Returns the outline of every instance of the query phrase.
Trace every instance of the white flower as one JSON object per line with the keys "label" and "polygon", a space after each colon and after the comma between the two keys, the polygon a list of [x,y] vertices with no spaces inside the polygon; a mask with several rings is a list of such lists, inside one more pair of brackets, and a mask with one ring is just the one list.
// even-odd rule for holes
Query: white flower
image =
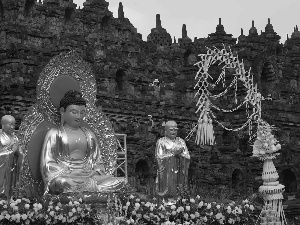
{"label": "white flower", "polygon": [[22,220],[26,220],[28,216],[26,214],[22,214],[21,218],[22,216]]}
{"label": "white flower", "polygon": [[242,210],[240,208],[237,210],[238,214],[242,214]]}
{"label": "white flower", "polygon": [[81,212],[82,208],[81,207],[77,207],[77,211],[80,212]]}
{"label": "white flower", "polygon": [[195,212],[195,216],[196,218],[200,217],[200,216],[199,212]]}
{"label": "white flower", "polygon": [[234,224],[236,222],[231,218],[229,218],[228,223],[230,224]]}
{"label": "white flower", "polygon": [[74,213],[70,212],[68,213],[69,217],[72,217],[74,215],[72,214]]}
{"label": "white flower", "polygon": [[222,213],[217,213],[215,217],[216,217],[217,220],[219,220],[223,218],[223,217]]}
{"label": "white flower", "polygon": [[54,211],[50,211],[49,215],[53,217],[55,213]]}
{"label": "white flower", "polygon": [[243,201],[243,203],[248,203],[249,202],[247,198],[246,200]]}
{"label": "white flower", "polygon": [[186,199],[182,199],[182,202],[185,203],[186,201]]}
{"label": "white flower", "polygon": [[211,203],[208,203],[207,205],[207,209],[210,209],[211,207]]}
{"label": "white flower", "polygon": [[232,210],[230,206],[228,206],[227,208],[227,212],[229,215],[232,211]]}
{"label": "white flower", "polygon": [[2,215],[0,215],[0,221],[4,219],[4,216]]}
{"label": "white flower", "polygon": [[254,210],[254,206],[252,205],[251,204],[249,208],[252,212]]}
{"label": "white flower", "polygon": [[195,201],[192,197],[190,200],[191,203],[195,203]]}
{"label": "white flower", "polygon": [[172,210],[175,210],[176,208],[175,204],[174,206],[173,204],[171,207]]}
{"label": "white flower", "polygon": [[25,209],[29,209],[30,207],[30,205],[28,204],[26,204],[24,205]]}
{"label": "white flower", "polygon": [[134,201],[139,202],[141,200],[138,198]]}
{"label": "white flower", "polygon": [[220,205],[216,205],[216,208],[219,209],[220,209]]}
{"label": "white flower", "polygon": [[8,221],[10,219],[10,215],[8,214],[7,213],[5,217]]}
{"label": "white flower", "polygon": [[15,205],[15,203],[10,203],[10,207],[13,208]]}
{"label": "white flower", "polygon": [[15,215],[11,215],[10,219],[13,221],[16,220],[16,216]]}
{"label": "white flower", "polygon": [[185,209],[181,206],[177,208],[179,209],[178,210],[183,212],[184,210]]}
{"label": "white flower", "polygon": [[14,206],[13,209],[14,211],[18,211],[18,206]]}
{"label": "white flower", "polygon": [[57,211],[61,208],[58,206],[56,206],[55,209]]}
{"label": "white flower", "polygon": [[191,219],[195,219],[195,215],[194,214],[190,214]]}
{"label": "white flower", "polygon": [[190,211],[190,206],[187,205],[186,208],[187,211]]}
{"label": "white flower", "polygon": [[198,208],[200,208],[204,205],[203,201],[202,201],[198,204]]}
{"label": "white flower", "polygon": [[126,206],[130,206],[130,202],[128,202],[127,201]]}
{"label": "white flower", "polygon": [[172,211],[172,215],[176,215],[176,211]]}
{"label": "white flower", "polygon": [[132,195],[130,195],[129,198],[132,199],[135,197]]}
{"label": "white flower", "polygon": [[76,213],[76,209],[74,208],[72,208],[72,212],[75,213]]}
{"label": "white flower", "polygon": [[248,208],[250,206],[247,204],[244,206]]}
{"label": "white flower", "polygon": [[198,199],[200,199],[200,196],[198,195],[195,197]]}
{"label": "white flower", "polygon": [[16,201],[17,203],[21,203],[21,199],[17,199]]}
{"label": "white flower", "polygon": [[149,210],[152,212],[154,209],[154,207],[152,205]]}
{"label": "white flower", "polygon": [[132,213],[132,215],[136,215],[136,211],[133,210]]}
{"label": "white flower", "polygon": [[189,217],[189,216],[186,212],[184,215],[184,217],[187,221]]}
{"label": "white flower", "polygon": [[206,221],[208,220],[206,216],[204,216],[203,219],[204,222],[208,222]]}
{"label": "white flower", "polygon": [[135,207],[139,208],[140,206],[140,204],[139,203],[135,203]]}

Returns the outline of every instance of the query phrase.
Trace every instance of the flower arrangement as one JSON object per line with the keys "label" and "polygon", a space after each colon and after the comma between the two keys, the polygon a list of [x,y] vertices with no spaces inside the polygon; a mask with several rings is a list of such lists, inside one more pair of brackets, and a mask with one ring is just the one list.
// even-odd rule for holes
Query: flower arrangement
{"label": "flower arrangement", "polygon": [[187,198],[180,197],[173,203],[162,202],[160,205],[155,198],[151,201],[143,201],[131,195],[123,208],[124,208],[126,217],[125,216],[123,221],[127,224],[161,224],[165,225],[174,224],[188,224],[192,225],[201,224],[245,224],[250,225],[255,223],[256,218],[253,213],[254,207],[249,200],[245,200],[238,204],[234,202],[227,204],[212,202],[204,202],[199,195],[194,198],[187,197]]}
{"label": "flower arrangement", "polygon": [[263,160],[267,158],[273,159],[280,153],[275,153],[281,149],[281,146],[276,139],[272,133],[271,133],[273,128],[266,122],[261,119],[258,120],[257,138],[254,143],[253,148],[253,157],[257,157]]}
{"label": "flower arrangement", "polygon": [[[160,202],[156,199],[146,200],[142,200],[133,195],[120,194],[118,195],[108,195],[105,203],[95,196],[85,195],[81,199],[77,196],[57,197],[52,196],[37,200],[31,200],[26,198],[12,199],[9,202],[5,200],[0,200],[0,224],[8,225],[13,224],[82,224],[100,224],[117,225],[158,224],[166,225],[173,224],[245,224],[250,225],[254,223],[256,217],[253,212],[255,208],[249,200],[243,201],[239,204],[232,202],[228,204],[213,202],[204,202],[199,195],[194,198],[186,196],[179,197],[171,203],[164,201]],[[89,202],[92,198],[93,202]]]}

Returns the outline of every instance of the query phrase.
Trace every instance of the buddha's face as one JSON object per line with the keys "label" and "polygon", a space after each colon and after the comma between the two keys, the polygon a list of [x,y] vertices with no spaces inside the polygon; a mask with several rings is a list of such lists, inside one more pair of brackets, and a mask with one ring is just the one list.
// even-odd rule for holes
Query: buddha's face
{"label": "buddha's face", "polygon": [[165,127],[165,135],[167,138],[174,139],[177,137],[177,129],[178,131],[177,124],[174,122],[168,122]]}
{"label": "buddha's face", "polygon": [[82,105],[69,105],[64,112],[62,108],[61,110],[64,121],[64,124],[74,128],[78,128],[82,122],[85,115],[86,111],[85,112],[86,107]]}
{"label": "buddha's face", "polygon": [[5,133],[10,134],[12,134],[14,132],[15,126],[15,121],[14,117],[10,116],[6,116],[8,117],[4,117],[1,122],[2,122],[2,129]]}

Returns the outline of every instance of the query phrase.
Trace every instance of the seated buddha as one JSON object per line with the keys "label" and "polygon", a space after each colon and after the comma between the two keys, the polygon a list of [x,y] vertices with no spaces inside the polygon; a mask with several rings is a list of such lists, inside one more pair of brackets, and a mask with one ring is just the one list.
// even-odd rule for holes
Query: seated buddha
{"label": "seated buddha", "polygon": [[59,104],[61,119],[61,123],[59,127],[50,129],[47,133],[42,147],[40,168],[44,185],[44,194],[58,194],[72,192],[116,192],[121,190],[125,185],[125,179],[115,177],[105,174],[101,153],[96,136],[92,130],[82,124],[86,108],[86,102],[79,91],[72,90],[65,93]]}

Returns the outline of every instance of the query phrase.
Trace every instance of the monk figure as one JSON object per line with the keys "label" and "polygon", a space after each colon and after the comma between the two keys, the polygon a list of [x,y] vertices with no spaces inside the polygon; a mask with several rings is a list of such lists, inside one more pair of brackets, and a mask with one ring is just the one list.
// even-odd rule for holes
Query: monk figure
{"label": "monk figure", "polygon": [[86,103],[80,92],[72,90],[66,93],[60,102],[61,123],[60,127],[50,129],[46,135],[41,155],[41,172],[45,189],[43,194],[58,194],[72,192],[117,192],[125,186],[125,178],[118,178],[105,174],[101,154],[101,149],[99,148],[98,141],[93,131],[86,126],[83,126],[83,119],[85,115]]}
{"label": "monk figure", "polygon": [[21,171],[23,156],[22,152],[19,145],[19,141],[17,137],[14,132],[15,128],[15,121],[14,117],[9,115],[2,116],[1,122],[2,126],[2,130],[0,130],[0,194],[8,198],[12,195],[13,188],[15,188],[19,181],[19,176]]}
{"label": "monk figure", "polygon": [[190,156],[184,140],[178,137],[177,136],[177,125],[175,121],[168,121],[165,125],[165,137],[161,138],[157,141],[155,153],[156,158],[158,163],[158,167],[156,183],[156,191],[159,196],[165,198],[174,198],[177,193],[177,186],[187,187],[188,177],[188,171],[190,160]]}

